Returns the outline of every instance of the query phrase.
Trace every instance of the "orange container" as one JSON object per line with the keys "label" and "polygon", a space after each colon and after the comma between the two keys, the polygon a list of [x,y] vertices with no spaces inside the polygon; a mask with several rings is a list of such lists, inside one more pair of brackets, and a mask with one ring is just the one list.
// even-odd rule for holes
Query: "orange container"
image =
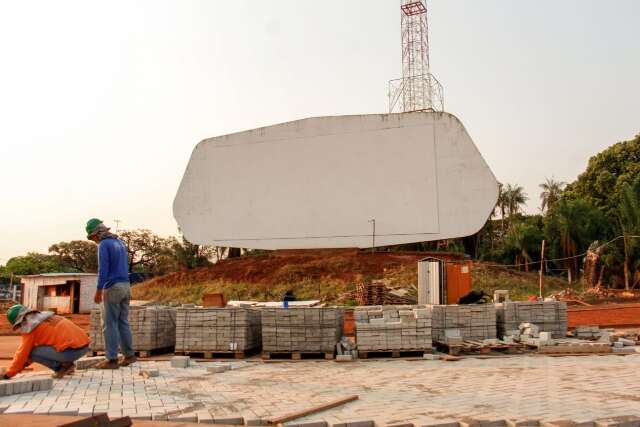
{"label": "orange container", "polygon": [[344,312],[343,335],[346,336],[355,336],[355,332],[354,309],[345,309]]}
{"label": "orange container", "polygon": [[460,297],[464,296],[471,291],[471,268],[472,264],[471,261],[460,261],[453,263],[450,262],[446,264],[447,304],[457,304]]}

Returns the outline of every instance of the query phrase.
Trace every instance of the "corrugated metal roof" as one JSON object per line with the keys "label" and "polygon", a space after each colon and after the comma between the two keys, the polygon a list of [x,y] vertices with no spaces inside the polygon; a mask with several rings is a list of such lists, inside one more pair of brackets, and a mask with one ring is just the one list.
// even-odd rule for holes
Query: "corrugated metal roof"
{"label": "corrugated metal roof", "polygon": [[94,273],[41,273],[43,274],[27,275],[22,275],[18,277],[25,278],[46,277],[67,277],[88,276],[95,276],[98,274]]}

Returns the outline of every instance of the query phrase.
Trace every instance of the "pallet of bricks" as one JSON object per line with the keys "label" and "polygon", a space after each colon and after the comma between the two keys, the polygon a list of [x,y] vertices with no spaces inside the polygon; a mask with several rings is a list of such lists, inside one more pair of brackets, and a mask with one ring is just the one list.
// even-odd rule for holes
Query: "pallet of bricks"
{"label": "pallet of bricks", "polygon": [[294,359],[300,359],[303,355],[314,356],[322,356],[326,359],[333,359],[336,345],[342,337],[343,323],[343,310],[339,308],[262,308],[262,342],[263,348],[262,357],[266,359],[280,355]]}
{"label": "pallet of bricks", "polygon": [[236,358],[242,358],[253,351],[257,351],[261,345],[261,314],[258,309],[248,308],[218,308],[184,307],[177,309],[176,324],[176,353],[186,354],[201,353],[204,358],[219,356],[231,355]]}
{"label": "pallet of bricks", "polygon": [[521,323],[531,323],[537,326],[541,332],[550,332],[553,338],[564,338],[567,334],[567,306],[566,302],[558,301],[507,301],[507,302],[495,304],[496,308],[498,335],[501,337],[518,335]]}
{"label": "pallet of bricks", "polygon": [[504,346],[497,341],[496,310],[494,304],[472,304],[468,305],[432,305],[432,333],[433,339],[439,346],[447,348],[451,354],[456,354],[460,351],[488,351],[492,348],[500,349]]}
{"label": "pallet of bricks", "polygon": [[354,317],[356,329],[356,341],[359,358],[367,358],[374,355],[373,353],[395,357],[399,357],[402,352],[412,352],[429,353],[433,352],[432,343],[432,327],[431,308],[424,306],[372,306],[356,307],[354,311]]}
{"label": "pallet of bricks", "polygon": [[[129,310],[129,322],[133,338],[133,348],[140,357],[147,357],[153,353],[155,354],[173,351],[175,345],[176,331],[176,312],[174,308],[163,306],[131,306]],[[104,344],[102,314],[102,307],[91,310],[90,318],[90,350],[95,353],[104,351]]]}

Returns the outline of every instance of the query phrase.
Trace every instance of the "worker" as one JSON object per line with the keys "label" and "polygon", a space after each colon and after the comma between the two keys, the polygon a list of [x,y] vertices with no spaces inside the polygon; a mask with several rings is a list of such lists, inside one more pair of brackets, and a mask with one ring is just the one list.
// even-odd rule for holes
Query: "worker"
{"label": "worker", "polygon": [[[129,279],[129,262],[126,244],[107,228],[100,219],[91,218],[86,225],[87,238],[98,244],[98,270],[97,287],[94,299],[95,304],[102,304],[104,342],[105,342],[105,360],[94,367],[101,369],[117,369],[121,366],[127,366],[137,361],[133,348],[132,337],[128,317],[131,294]],[[118,358],[118,352],[119,346],[125,358],[119,362]]]}
{"label": "worker", "polygon": [[19,330],[21,334],[21,342],[3,379],[8,379],[19,373],[32,362],[36,362],[48,367],[54,371],[53,378],[60,378],[73,372],[75,361],[87,353],[90,341],[86,332],[69,320],[48,311],[42,312],[28,308],[20,304],[15,304],[7,312],[7,318],[14,330]]}

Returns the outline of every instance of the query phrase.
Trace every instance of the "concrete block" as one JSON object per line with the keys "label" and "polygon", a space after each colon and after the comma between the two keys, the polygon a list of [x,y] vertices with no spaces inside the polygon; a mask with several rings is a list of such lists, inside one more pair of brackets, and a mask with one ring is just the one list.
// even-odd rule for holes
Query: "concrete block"
{"label": "concrete block", "polygon": [[216,416],[214,413],[214,420],[213,424],[239,425],[244,425],[244,418],[241,416],[234,415],[224,416]]}
{"label": "concrete block", "polygon": [[342,355],[337,355],[335,360],[337,361],[335,362],[348,362],[353,361],[353,358],[351,354],[340,354]]}
{"label": "concrete block", "polygon": [[423,354],[423,359],[428,360],[439,360],[440,358],[440,356],[435,354],[430,354],[426,353],[428,354]]}
{"label": "concrete block", "polygon": [[540,425],[540,420],[534,419],[525,419],[521,420],[507,420],[507,423],[509,427],[539,427]]}
{"label": "concrete block", "polygon": [[75,365],[76,369],[81,370],[87,369],[104,360],[105,360],[105,358],[101,356],[98,356],[94,357],[85,357],[78,359],[75,363]]}
{"label": "concrete block", "polygon": [[333,424],[333,427],[375,427],[375,422],[372,420],[368,420],[364,421],[349,421],[341,423]]}
{"label": "concrete block", "polygon": [[188,356],[174,356],[171,360],[171,366],[175,368],[187,368],[189,365],[190,361],[190,357]]}
{"label": "concrete block", "polygon": [[328,423],[325,421],[308,421],[310,422],[298,423],[284,424],[285,427],[328,427]]}
{"label": "concrete block", "polygon": [[458,422],[448,422],[444,423],[434,424],[424,425],[420,427],[460,427],[460,423]]}
{"label": "concrete block", "polygon": [[270,422],[266,419],[254,418],[246,418],[245,416],[245,425],[248,426],[268,426]]}
{"label": "concrete block", "polygon": [[228,365],[222,365],[218,366],[211,366],[207,367],[207,372],[210,373],[220,373],[225,372],[231,369],[232,368]]}
{"label": "concrete block", "polygon": [[636,344],[636,342],[635,341],[623,338],[619,338],[617,342],[621,342],[624,346],[635,346]]}

